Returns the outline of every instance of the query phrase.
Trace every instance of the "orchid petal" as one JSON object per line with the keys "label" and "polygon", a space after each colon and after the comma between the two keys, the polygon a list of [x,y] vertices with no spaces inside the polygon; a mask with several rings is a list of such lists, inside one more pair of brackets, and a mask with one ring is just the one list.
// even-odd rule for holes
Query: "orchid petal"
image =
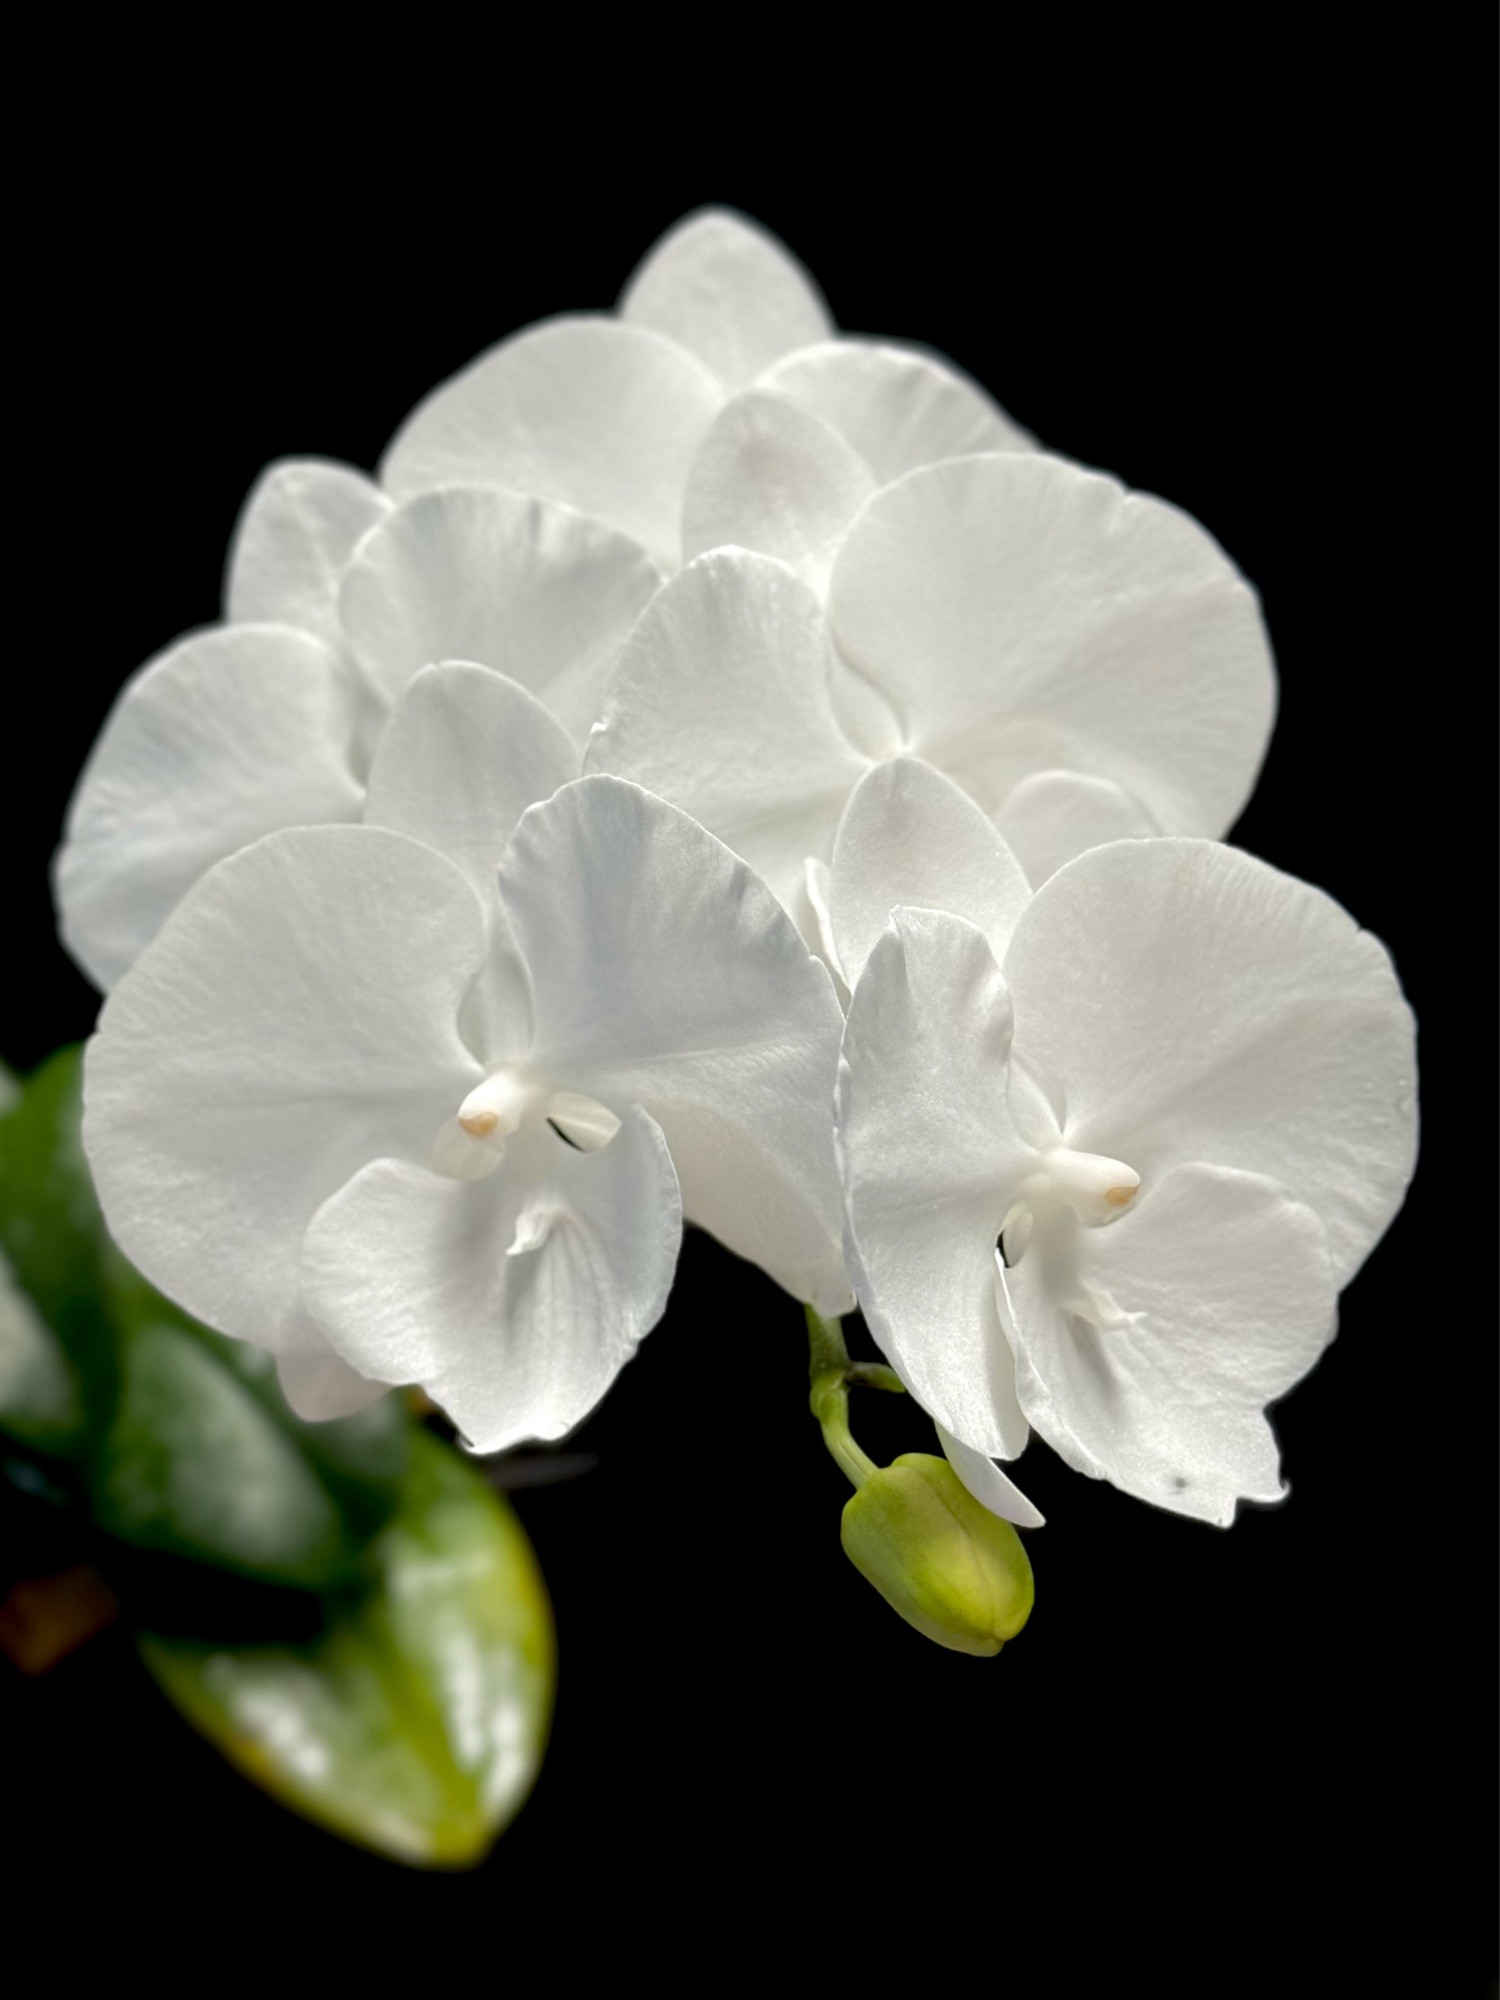
{"label": "orchid petal", "polygon": [[364,821],[404,833],[436,849],[461,869],[483,903],[494,899],[498,862],[524,811],[578,775],[579,754],[562,727],[543,704],[513,680],[486,667],[451,661],[422,669],[407,686],[385,730],[371,773]]}
{"label": "orchid petal", "polygon": [[307,1233],[302,1273],[309,1306],[339,1352],[360,1370],[390,1382],[419,1382],[479,1451],[498,1451],[527,1438],[558,1438],[587,1416],[665,1308],[682,1230],[676,1178],[661,1131],[640,1109],[631,1109],[611,1145],[597,1154],[576,1151],[543,1127],[515,1135],[500,1173],[480,1182],[445,1179],[410,1163],[382,1158],[367,1167],[320,1208]]}
{"label": "orchid petal", "polygon": [[829,644],[829,689],[833,712],[844,734],[865,760],[882,761],[903,753],[904,735],[900,721],[884,694]]}
{"label": "orchid petal", "polygon": [[1005,1208],[1009,1153],[1021,1158],[1006,1099],[1012,1021],[1004,981],[984,934],[961,918],[924,910],[898,909],[874,948],[851,998],[840,1067],[837,1125],[847,1214],[846,1251],[860,1304],[876,1341],[933,1419],[985,1456],[1015,1457],[1026,1443],[1027,1425],[1016,1398],[1013,1363],[996,1302],[996,1243]]}
{"label": "orchid petal", "polygon": [[533,326],[497,345],[426,398],[400,428],[381,462],[381,482],[398,503],[434,488],[468,484],[494,485],[576,508],[632,538],[668,569],[677,563],[681,499],[692,459],[724,398],[715,377],[686,349],[648,328],[600,316],[564,316]]}
{"label": "orchid petal", "polygon": [[825,589],[833,558],[851,521],[876,489],[867,466],[830,425],[784,398],[752,390],[729,402],[712,425],[693,463],[684,500],[682,544],[685,559],[719,545],[734,544],[778,558],[797,570],[818,591]]}
{"label": "orchid petal", "polygon": [[907,747],[957,778],[992,813],[1017,783],[1041,769],[1066,768],[1109,779],[1140,799],[1167,832],[1219,835],[1244,805],[1264,752],[1274,705],[1274,675],[1255,596],[1211,538],[1185,514],[1064,461],[1031,452],[951,460],[913,473],[877,494],[851,528],[834,566],[828,605],[839,648],[886,694],[903,722]]}
{"label": "orchid petal", "polygon": [[1022,865],[1032,884],[1037,886],[1068,861],[1087,849],[1117,840],[1153,837],[1162,831],[1143,804],[1111,781],[1066,770],[1045,770],[1024,779],[1009,792],[995,815],[995,824]]}
{"label": "orchid petal", "polygon": [[210,1326],[277,1351],[302,1346],[297,1267],[303,1231],[315,1210],[369,1160],[386,1155],[425,1160],[443,1123],[483,1073],[456,1034],[458,1007],[487,949],[483,911],[462,875],[441,856],[399,835],[379,829],[326,827],[275,834],[219,865],[187,898],[106,1003],[86,1057],[84,1140],[110,1233],[151,1281]]}
{"label": "orchid petal", "polygon": [[1034,1242],[1020,1263],[1005,1273],[1015,1330],[1018,1385],[1025,1410],[1038,1431],[1076,1468],[1163,1507],[1224,1526],[1233,1521],[1237,1499],[1271,1502],[1283,1497],[1276,1444],[1264,1407],[1305,1375],[1325,1346],[1337,1292],[1324,1231],[1315,1213],[1262,1176],[1195,1164],[1172,1169],[1108,1228],[1080,1229],[1067,1217],[1053,1225],[1072,1235],[1079,1275],[1118,1308],[1118,1322],[1096,1325],[1069,1308],[1048,1266],[1045,1244]]}
{"label": "orchid petal", "polygon": [[1414,1162],[1416,1117],[1413,1023],[1385,948],[1328,896],[1241,852],[1209,842],[1162,840],[1097,847],[1058,872],[1035,894],[1018,923],[1003,964],[1026,1062],[1066,1109],[1063,1138],[1070,1147],[1128,1161],[1146,1184],[1177,1163],[1198,1160],[1266,1175],[1314,1208],[1327,1229],[1340,1286],[1347,1282],[1397,1210]]}
{"label": "orchid petal", "polygon": [[419,668],[445,660],[471,661],[505,674],[538,696],[582,745],[596,713],[612,658],[660,580],[634,542],[568,509],[489,488],[465,487],[427,493],[405,505],[365,540],[344,576],[341,617],[355,656],[388,701],[396,698]]}
{"label": "orchid petal", "polygon": [[[486,911],[492,937],[487,963],[465,1000],[460,1022],[468,1044],[490,1064],[518,1057],[530,1043],[533,1018],[530,983],[499,905],[496,887],[499,858],[526,808],[578,775],[578,750],[549,711],[520,685],[486,667],[447,661],[418,673],[398,702],[376,753],[364,822],[407,834],[442,853],[462,870]],[[466,1144],[459,1134],[456,1151],[462,1158]],[[466,1171],[476,1173],[479,1164],[470,1158]]]}
{"label": "orchid petal", "polygon": [[829,337],[833,325],[812,279],[777,239],[736,212],[710,208],[689,215],[662,237],[635,272],[619,302],[623,320],[650,328],[691,350],[730,391],[741,387],[782,354]]}
{"label": "orchid petal", "polygon": [[321,639],[285,626],[244,625],[191,634],[142,668],[123,688],[80,775],[53,872],[64,941],[95,983],[106,991],[126,971],[193,883],[221,858],[281,827],[358,819],[363,792],[349,764],[357,701],[347,667]]}
{"label": "orchid petal", "polygon": [[763,882],[688,815],[616,778],[593,775],[568,786],[524,815],[500,869],[500,894],[532,978],[539,1028],[530,1063],[569,1089],[585,1091],[615,1109],[638,1101],[663,1128],[681,1184],[684,1213],[822,1312],[847,1310],[849,1292],[839,1249],[839,1203],[830,1114],[842,1016],[832,986]]}
{"label": "orchid petal", "polygon": [[970,1494],[993,1513],[1017,1526],[1034,1528],[1044,1526],[1044,1516],[988,1455],[973,1450],[938,1424],[938,1435],[944,1453]]}
{"label": "orchid petal", "polygon": [[810,948],[823,958],[834,977],[843,997],[847,1000],[848,984],[843,972],[833,932],[831,910],[831,873],[828,863],[808,856],[804,865],[804,895],[811,918],[809,937]]}
{"label": "orchid petal", "polygon": [[786,908],[800,914],[805,859],[828,859],[844,800],[869,763],[847,740],[835,719],[829,696],[828,647],[822,609],[810,588],[781,563],[743,550],[721,550],[698,558],[658,593],[624,647],[607,691],[602,721],[590,741],[585,768],[630,778],[691,814],[759,871]]}
{"label": "orchid petal", "polygon": [[983,932],[999,959],[1031,892],[1020,865],[982,810],[948,778],[919,760],[903,757],[875,767],[856,786],[839,826],[832,865],[830,912],[840,970],[852,987],[896,905],[940,909],[965,918]]}
{"label": "orchid petal", "polygon": [[305,629],[335,646],[342,642],[337,610],[339,579],[362,535],[392,511],[390,501],[366,475],[332,461],[286,459],[267,466],[250,492],[234,531],[225,578],[225,618],[233,622],[271,622]]}
{"label": "orchid petal", "polygon": [[955,456],[1035,449],[1035,439],[1007,416],[980,387],[943,357],[918,349],[843,337],[790,355],[761,374],[755,386],[789,399],[833,426],[865,461],[882,486],[919,467]]}
{"label": "orchid petal", "polygon": [[326,1347],[320,1353],[284,1352],[277,1356],[277,1375],[283,1394],[297,1416],[308,1422],[321,1422],[356,1414],[388,1392],[386,1382],[371,1381],[359,1374]]}

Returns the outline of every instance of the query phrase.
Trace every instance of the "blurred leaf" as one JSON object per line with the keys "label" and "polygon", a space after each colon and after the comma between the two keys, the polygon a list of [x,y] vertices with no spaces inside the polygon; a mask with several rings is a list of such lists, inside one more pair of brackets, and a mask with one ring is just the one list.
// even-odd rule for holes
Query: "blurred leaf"
{"label": "blurred leaf", "polygon": [[407,1460],[411,1423],[398,1398],[388,1396],[352,1418],[315,1426],[297,1419],[281,1394],[270,1355],[206,1330],[155,1290],[109,1240],[81,1145],[81,1050],[63,1049],[33,1074],[7,1112],[0,1093],[0,1249],[15,1267],[17,1309],[8,1316],[0,1287],[0,1429],[41,1450],[81,1460],[97,1517],[108,1532],[139,1547],[215,1564],[276,1583],[321,1590],[352,1579],[366,1543],[390,1516]]}
{"label": "blurred leaf", "polygon": [[[424,1431],[396,1395],[336,1423],[305,1425],[285,1404],[271,1356],[208,1331],[155,1291],[109,1241],[80,1144],[81,1052],[63,1050],[20,1087],[0,1068],[0,1429],[41,1454],[68,1459],[131,1582],[129,1597],[158,1629],[138,1640],[149,1670],[199,1730],[272,1795],[341,1835],[416,1866],[466,1866],[480,1859],[531,1789],[544,1751],[556,1677],[550,1607],[532,1551],[514,1515],[460,1456]],[[222,1572],[217,1639],[207,1575],[195,1562]],[[10,1470],[19,1490],[46,1474],[18,1459]],[[184,1611],[196,1638],[174,1635]]]}
{"label": "blurred leaf", "polygon": [[17,1285],[7,1260],[0,1251],[0,1429],[43,1450],[63,1455],[81,1440],[86,1428],[79,1382],[58,1341],[26,1293]]}
{"label": "blurred leaf", "polygon": [[43,1064],[26,1083],[19,1100],[0,1113],[0,1245],[19,1285],[55,1336],[71,1369],[82,1405],[81,1420],[64,1443],[74,1453],[107,1424],[115,1403],[117,1380],[105,1268],[114,1251],[105,1232],[82,1151],[79,1129],[79,1050],[66,1048]]}
{"label": "blurred leaf", "polygon": [[307,1460],[262,1404],[203,1342],[168,1321],[131,1328],[122,1337],[122,1390],[115,1417],[99,1451],[94,1487],[96,1517],[106,1530],[135,1545],[205,1559],[289,1583],[318,1589],[347,1574],[352,1560],[336,1508]]}
{"label": "blurred leaf", "polygon": [[541,1765],[553,1700],[556,1660],[549,1604],[531,1547],[512,1511],[455,1452],[417,1429],[397,1511],[369,1552],[378,1581],[345,1609],[333,1604],[327,1630],[308,1644],[228,1646],[146,1634],[139,1642],[146,1664],[172,1700],[231,1761],[274,1796],[340,1835],[412,1865],[455,1868],[476,1863],[521,1805]]}
{"label": "blurred leaf", "polygon": [[187,1325],[259,1398],[278,1423],[293,1438],[337,1500],[350,1532],[362,1543],[389,1519],[408,1460],[412,1422],[401,1396],[386,1396],[349,1417],[314,1423],[303,1422],[291,1410],[279,1386],[274,1359],[263,1350],[219,1336],[178,1314],[178,1323]]}

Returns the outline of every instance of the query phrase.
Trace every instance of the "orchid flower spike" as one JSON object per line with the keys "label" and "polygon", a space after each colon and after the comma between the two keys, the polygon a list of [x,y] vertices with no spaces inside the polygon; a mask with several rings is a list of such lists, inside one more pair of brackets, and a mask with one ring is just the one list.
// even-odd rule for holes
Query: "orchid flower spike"
{"label": "orchid flower spike", "polygon": [[838,1112],[850,1268],[870,1329],[909,1387],[962,1449],[949,1454],[975,1496],[1020,1521],[991,1461],[1016,1457],[1033,1427],[1074,1467],[1164,1508],[1227,1525],[1239,1501],[1282,1497],[1277,1446],[1264,1409],[1312,1367],[1334,1331],[1336,1299],[1396,1212],[1413,1166],[1416,1128],[1413,1023],[1385,949],[1325,894],[1231,848],[1185,839],[1102,845],[1058,871],[1022,908],[988,923],[932,909],[901,908],[872,943],[853,880],[834,901],[855,983],[844,1037]]}
{"label": "orchid flower spike", "polygon": [[825,304],[806,272],[777,240],[741,214],[709,207],[683,218],[653,248],[626,286],[617,314],[569,314],[546,320],[500,342],[423,401],[398,431],[380,464],[381,485],[398,501],[454,483],[496,485],[563,503],[619,531],[644,548],[665,574],[702,549],[755,534],[779,536],[777,554],[795,550],[814,564],[867,494],[915,466],[963,453],[1030,449],[1034,441],[957,368],[922,349],[837,336]]}
{"label": "orchid flower spike", "polygon": [[685,1214],[825,1312],[847,1309],[830,1116],[842,1015],[827,974],[747,867],[682,814],[625,782],[600,777],[565,783],[569,741],[537,701],[501,676],[467,665],[421,673],[397,705],[374,762],[366,824],[275,833],[217,866],[189,894],[107,1001],[86,1061],[85,1142],[111,1233],[151,1280],[212,1326],[276,1352],[292,1402],[307,1417],[339,1415],[392,1383],[421,1383],[479,1450],[561,1434],[584,1417],[664,1309]]}

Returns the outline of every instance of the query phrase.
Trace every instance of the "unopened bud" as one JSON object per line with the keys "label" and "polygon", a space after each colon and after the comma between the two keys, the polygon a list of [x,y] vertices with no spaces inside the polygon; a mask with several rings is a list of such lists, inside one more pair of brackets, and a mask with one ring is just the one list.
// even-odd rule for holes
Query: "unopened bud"
{"label": "unopened bud", "polygon": [[905,1454],[867,1478],[843,1508],[841,1537],[844,1550],[857,1569],[910,1625],[941,1646],[976,1656],[992,1656],[1024,1627],[1034,1600],[1034,1583],[1029,1559],[1013,1526],[988,1511],[968,1492],[946,1459],[924,1454]]}

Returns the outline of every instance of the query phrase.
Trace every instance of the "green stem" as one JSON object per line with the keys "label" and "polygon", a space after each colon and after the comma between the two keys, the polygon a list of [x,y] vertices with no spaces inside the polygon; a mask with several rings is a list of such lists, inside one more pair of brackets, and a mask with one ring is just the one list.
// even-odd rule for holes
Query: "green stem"
{"label": "green stem", "polygon": [[855,1364],[850,1359],[838,1320],[825,1320],[809,1305],[806,1310],[810,1347],[810,1408],[821,1425],[825,1446],[857,1489],[878,1469],[853,1438],[848,1423],[848,1385],[851,1380],[898,1391],[903,1387],[894,1372],[878,1364]]}
{"label": "green stem", "polygon": [[839,1321],[823,1319],[810,1304],[805,1309],[810,1345],[810,1374],[815,1385],[821,1376],[835,1374],[842,1378],[852,1366]]}
{"label": "green stem", "polygon": [[855,1384],[877,1388],[889,1392],[905,1394],[905,1385],[893,1369],[879,1363],[851,1363],[847,1371],[849,1380]]}

